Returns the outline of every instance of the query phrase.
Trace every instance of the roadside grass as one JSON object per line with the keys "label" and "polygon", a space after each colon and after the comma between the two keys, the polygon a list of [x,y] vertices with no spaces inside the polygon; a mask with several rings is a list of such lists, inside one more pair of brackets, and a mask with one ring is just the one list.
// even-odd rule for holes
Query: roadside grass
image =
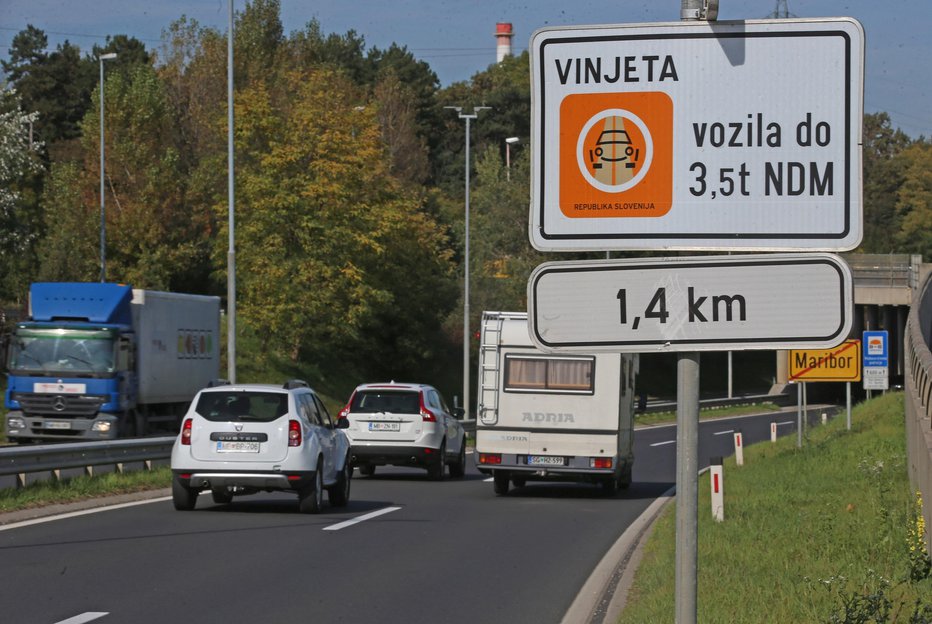
{"label": "roadside grass", "polygon": [[[779,411],[781,407],[771,402],[753,404],[705,408],[700,409],[700,420],[705,420],[763,413],[769,411]],[[635,425],[649,425],[668,424],[676,422],[676,411],[661,412],[637,414],[635,420]]]}
{"label": "roadside grass", "polygon": [[171,473],[168,466],[159,466],[150,471],[144,470],[122,473],[109,473],[90,477],[82,476],[60,481],[51,480],[34,482],[23,488],[10,488],[0,489],[0,513],[40,507],[56,504],[74,502],[99,497],[171,487]]}
{"label": "roadside grass", "polygon": [[[724,523],[711,518],[709,473],[700,478],[698,532],[698,621],[705,623],[759,622],[778,623],[932,622],[932,585],[928,555],[921,548],[921,503],[907,481],[903,393],[889,393],[857,406],[852,413],[852,431],[846,431],[844,418],[836,418],[827,425],[809,429],[802,449],[796,449],[796,436],[786,436],[773,443],[766,442],[744,447],[745,466],[737,467],[732,456],[726,459],[723,470],[725,502]],[[654,527],[619,623],[672,622],[675,614],[675,505],[669,505]]]}

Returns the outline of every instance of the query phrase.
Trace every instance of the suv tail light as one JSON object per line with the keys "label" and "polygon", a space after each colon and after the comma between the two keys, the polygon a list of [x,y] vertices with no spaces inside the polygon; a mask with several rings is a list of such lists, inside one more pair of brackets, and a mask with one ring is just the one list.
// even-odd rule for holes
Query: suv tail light
{"label": "suv tail light", "polygon": [[436,416],[425,406],[424,401],[423,393],[419,391],[419,396],[420,414],[424,422],[436,422]]}
{"label": "suv tail light", "polygon": [[355,396],[355,390],[344,408],[339,411],[338,415],[338,419],[343,419],[347,418],[351,410],[352,401]]}
{"label": "suv tail light", "polygon": [[192,419],[188,417],[183,423],[181,434],[181,439],[180,441],[181,445],[191,445],[192,429]]}
{"label": "suv tail light", "polygon": [[296,447],[301,445],[302,441],[302,435],[299,422],[296,420],[289,420],[288,443],[288,447]]}

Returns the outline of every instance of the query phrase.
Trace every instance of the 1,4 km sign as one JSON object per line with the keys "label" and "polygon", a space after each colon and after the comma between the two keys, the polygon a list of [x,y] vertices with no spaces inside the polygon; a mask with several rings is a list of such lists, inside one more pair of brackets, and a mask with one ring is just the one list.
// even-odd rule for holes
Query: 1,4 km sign
{"label": "1,4 km sign", "polygon": [[844,261],[830,253],[686,257],[544,263],[532,272],[528,285],[529,329],[533,341],[544,350],[628,352],[812,348],[830,348],[843,341],[851,329],[852,291],[851,273]]}
{"label": "1,4 km sign", "polygon": [[851,250],[862,238],[860,133],[862,112],[864,37],[860,23],[847,17],[815,20],[717,22],[578,27],[538,30],[531,39],[533,164],[530,236],[533,246],[544,251],[603,249]]}

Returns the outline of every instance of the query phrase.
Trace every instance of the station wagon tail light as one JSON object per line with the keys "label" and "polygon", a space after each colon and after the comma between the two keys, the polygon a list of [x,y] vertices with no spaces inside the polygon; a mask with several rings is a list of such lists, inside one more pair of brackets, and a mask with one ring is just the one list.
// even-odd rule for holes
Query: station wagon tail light
{"label": "station wagon tail light", "polygon": [[613,466],[613,462],[612,458],[603,458],[590,458],[590,467],[598,469],[611,469]]}
{"label": "station wagon tail light", "polygon": [[300,426],[298,420],[289,420],[288,443],[288,447],[296,447],[301,445],[302,437]]}
{"label": "station wagon tail light", "polygon": [[424,406],[423,394],[419,393],[420,414],[424,422],[436,422],[436,416],[429,410]]}
{"label": "station wagon tail light", "polygon": [[501,454],[495,453],[479,453],[479,464],[502,464],[502,458]]}
{"label": "station wagon tail light", "polygon": [[184,421],[181,433],[181,437],[180,442],[183,445],[191,445],[192,429],[192,420],[193,419],[189,418]]}

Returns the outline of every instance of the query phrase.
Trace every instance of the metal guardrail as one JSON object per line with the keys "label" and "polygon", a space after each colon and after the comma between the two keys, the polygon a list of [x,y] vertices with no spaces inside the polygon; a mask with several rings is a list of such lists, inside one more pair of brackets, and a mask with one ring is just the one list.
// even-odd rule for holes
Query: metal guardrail
{"label": "metal guardrail", "polygon": [[167,437],[137,438],[121,440],[8,447],[0,448],[0,476],[17,475],[17,487],[25,486],[27,474],[44,472],[53,474],[54,478],[59,478],[61,469],[83,468],[86,474],[93,474],[93,467],[112,464],[121,473],[124,464],[134,462],[144,462],[147,468],[151,468],[151,461],[169,458],[176,435]]}
{"label": "metal guardrail", "polygon": [[[923,514],[927,528],[932,526],[932,353],[929,348],[932,343],[932,274],[930,274],[914,297],[910,310],[904,339],[906,375],[905,405],[907,456],[910,481],[921,494],[923,501]],[[926,552],[932,553],[932,531],[926,531]]]}

